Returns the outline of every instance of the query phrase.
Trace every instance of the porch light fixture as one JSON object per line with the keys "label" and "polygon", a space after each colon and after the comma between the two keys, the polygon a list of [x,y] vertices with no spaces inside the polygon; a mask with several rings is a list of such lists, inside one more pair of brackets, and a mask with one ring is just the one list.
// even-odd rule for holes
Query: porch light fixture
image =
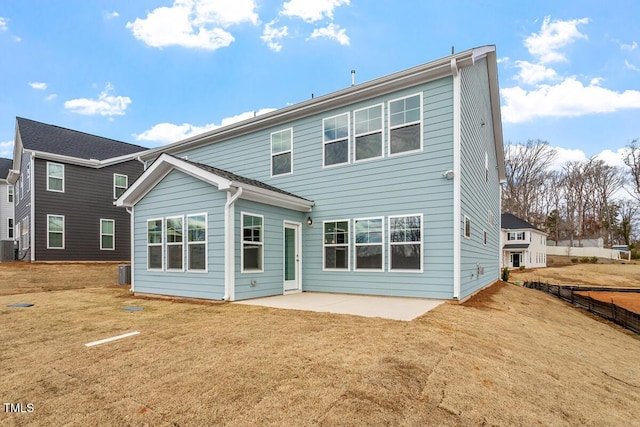
{"label": "porch light fixture", "polygon": [[307,224],[310,228],[312,226],[313,222],[312,218],[309,216],[307,219]]}
{"label": "porch light fixture", "polygon": [[454,171],[452,170],[448,170],[443,173],[442,176],[448,180],[449,180],[453,179],[454,175]]}

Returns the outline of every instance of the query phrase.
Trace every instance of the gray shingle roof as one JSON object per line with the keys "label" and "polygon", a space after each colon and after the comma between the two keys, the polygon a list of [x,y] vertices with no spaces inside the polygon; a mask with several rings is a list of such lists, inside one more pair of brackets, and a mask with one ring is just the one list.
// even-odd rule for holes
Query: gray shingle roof
{"label": "gray shingle roof", "polygon": [[502,213],[501,216],[501,228],[506,229],[532,229],[542,231],[529,223],[521,219],[510,213]]}
{"label": "gray shingle roof", "polygon": [[[257,180],[241,176],[228,171],[204,164],[183,159],[179,159],[207,171],[231,181],[250,185],[279,193],[300,199],[310,201],[310,200],[304,198],[289,192],[280,189]],[[175,158],[179,158],[167,153],[166,154]]]}
{"label": "gray shingle roof", "polygon": [[103,160],[126,155],[146,150],[148,148],[115,140],[43,123],[28,119],[17,117],[17,124],[23,146],[25,149],[85,159]]}
{"label": "gray shingle roof", "polygon": [[6,179],[10,169],[12,168],[13,161],[11,159],[1,158],[0,159],[0,179]]}

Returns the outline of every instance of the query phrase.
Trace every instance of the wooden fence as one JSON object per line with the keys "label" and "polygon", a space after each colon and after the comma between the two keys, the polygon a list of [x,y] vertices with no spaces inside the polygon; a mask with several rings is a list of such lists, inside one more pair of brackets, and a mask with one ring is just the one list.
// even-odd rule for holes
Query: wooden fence
{"label": "wooden fence", "polygon": [[589,296],[581,295],[577,292],[593,291],[622,292],[629,292],[640,293],[640,289],[625,289],[615,288],[567,286],[555,285],[542,282],[524,282],[524,287],[540,290],[564,300],[622,326],[636,333],[640,334],[640,314],[631,311],[612,303],[600,301]]}

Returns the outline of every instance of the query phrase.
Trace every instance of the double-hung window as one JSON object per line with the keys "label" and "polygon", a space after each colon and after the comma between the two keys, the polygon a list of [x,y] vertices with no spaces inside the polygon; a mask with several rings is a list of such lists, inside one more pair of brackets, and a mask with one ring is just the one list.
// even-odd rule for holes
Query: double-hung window
{"label": "double-hung window", "polygon": [[178,216],[176,217],[170,217],[166,218],[166,245],[167,249],[166,258],[166,265],[167,270],[183,270],[183,216]]}
{"label": "double-hung window", "polygon": [[198,214],[187,215],[187,243],[188,271],[198,271],[207,272],[207,213],[202,213]]}
{"label": "double-hung window", "polygon": [[51,162],[47,162],[47,191],[64,192],[64,166],[65,165]]}
{"label": "double-hung window", "polygon": [[100,219],[100,250],[115,250],[115,221],[112,219]]}
{"label": "double-hung window", "polygon": [[413,271],[420,272],[423,270],[422,241],[422,214],[415,215],[393,216],[389,216],[389,271]]}
{"label": "double-hung window", "polygon": [[354,111],[355,143],[355,161],[377,158],[382,157],[382,145],[383,123],[382,117],[383,113],[383,104],[373,106]]}
{"label": "double-hung window", "polygon": [[465,238],[470,239],[471,237],[471,221],[469,217],[465,216],[464,219],[464,236]]}
{"label": "double-hung window", "polygon": [[292,149],[293,144],[292,133],[292,128],[291,128],[280,131],[271,133],[271,176],[283,175],[292,173],[293,164]]}
{"label": "double-hung window", "polygon": [[260,215],[242,213],[242,272],[263,272],[263,229],[264,217]]}
{"label": "double-hung window", "polygon": [[324,234],[323,239],[323,266],[324,270],[349,270],[349,220],[335,220],[333,221],[323,221],[323,228]]}
{"label": "double-hung window", "polygon": [[151,219],[147,221],[147,268],[150,270],[163,270],[163,219]]}
{"label": "double-hung window", "polygon": [[422,150],[422,94],[414,95],[394,100],[389,102],[389,154],[392,155],[407,152]]}
{"label": "double-hung window", "polygon": [[14,238],[14,219],[12,218],[8,218],[7,227],[7,232],[9,240]]}
{"label": "double-hung window", "polygon": [[507,238],[508,241],[524,241],[525,239],[525,232],[509,232]]}
{"label": "double-hung window", "polygon": [[22,220],[20,228],[20,249],[27,249],[30,245],[30,216],[28,215]]}
{"label": "double-hung window", "polygon": [[343,114],[324,119],[323,120],[323,167],[349,163],[349,112]]}
{"label": "double-hung window", "polygon": [[14,201],[14,186],[12,185],[8,185],[8,203],[13,203]]}
{"label": "double-hung window", "polygon": [[127,190],[128,186],[128,176],[126,175],[118,174],[114,174],[114,198],[116,199],[118,198]]}
{"label": "double-hung window", "polygon": [[65,217],[61,215],[47,215],[47,249],[64,249],[64,227]]}
{"label": "double-hung window", "polygon": [[383,271],[383,259],[384,255],[383,246],[384,245],[383,238],[384,233],[383,228],[383,218],[371,218],[369,219],[354,219],[354,225],[355,265],[355,270],[370,270]]}

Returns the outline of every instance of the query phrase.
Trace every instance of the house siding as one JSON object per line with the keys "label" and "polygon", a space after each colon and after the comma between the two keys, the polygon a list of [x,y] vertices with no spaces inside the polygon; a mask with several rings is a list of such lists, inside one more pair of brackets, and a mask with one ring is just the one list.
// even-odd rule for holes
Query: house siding
{"label": "house siding", "polygon": [[[28,216],[29,218],[29,237],[25,245],[20,242],[18,255],[19,259],[28,260],[32,259],[31,247],[33,244],[33,233],[32,196],[31,198],[32,190],[31,180],[33,179],[32,168],[33,159],[32,155],[22,152],[21,157],[20,175],[14,186],[14,217],[15,237],[21,242],[21,226]],[[21,180],[23,181],[21,186]]]}
{"label": "house siding", "polygon": [[[227,195],[226,191],[219,191],[216,187],[174,169],[166,176],[134,206],[134,222],[136,246],[133,261],[134,292],[221,300],[224,295],[224,207]],[[207,272],[153,271],[147,270],[147,220],[179,215],[197,214],[207,212]],[[186,251],[186,236],[182,251]]]}
{"label": "house siding", "polygon": [[0,180],[0,240],[14,240],[13,237],[9,239],[8,230],[8,218],[14,219],[14,202],[8,203],[8,188],[10,184],[7,183],[6,180]]}
{"label": "house siding", "polygon": [[[97,169],[64,163],[64,188],[64,192],[47,191],[47,160],[35,158],[33,176],[34,182],[34,200],[35,252],[35,261],[130,261],[131,246],[130,241],[130,214],[125,210],[114,206],[113,173],[128,175],[129,186],[142,172],[142,164],[135,160]],[[61,215],[65,217],[64,228],[64,249],[47,249],[47,215]],[[100,250],[100,219],[111,219],[115,221],[115,250]]]}
{"label": "house siding", "polygon": [[[500,250],[500,188],[494,139],[486,59],[480,59],[472,66],[461,69],[461,220],[460,226],[461,250],[461,299],[492,283],[499,278]],[[464,220],[465,216],[471,220],[471,238],[464,238]],[[488,156],[488,166],[489,180],[485,181],[485,152]],[[483,230],[487,232],[487,245],[484,244]],[[491,213],[494,219],[493,224],[488,221]],[[479,274],[479,268],[484,268],[484,274]]]}
{"label": "house siding", "polygon": [[[345,106],[250,134],[179,153],[190,160],[211,165],[259,180],[315,202],[312,227],[303,226],[303,289],[313,291],[440,298],[453,298],[453,265],[453,182],[443,178],[443,172],[453,168],[453,94],[452,77],[447,77],[378,97]],[[350,240],[353,240],[353,218],[384,217],[385,229],[384,272],[353,271],[354,245],[350,244],[349,252],[351,272],[322,271],[322,224],[323,220],[350,219]],[[323,169],[322,120],[326,118],[354,110],[382,103],[384,107],[383,158],[353,163],[354,120],[350,121],[350,163]],[[423,214],[423,273],[388,272],[388,215]],[[388,100],[422,93],[423,121],[423,151],[388,157]],[[272,178],[270,174],[270,133],[293,127],[293,175]]]}

